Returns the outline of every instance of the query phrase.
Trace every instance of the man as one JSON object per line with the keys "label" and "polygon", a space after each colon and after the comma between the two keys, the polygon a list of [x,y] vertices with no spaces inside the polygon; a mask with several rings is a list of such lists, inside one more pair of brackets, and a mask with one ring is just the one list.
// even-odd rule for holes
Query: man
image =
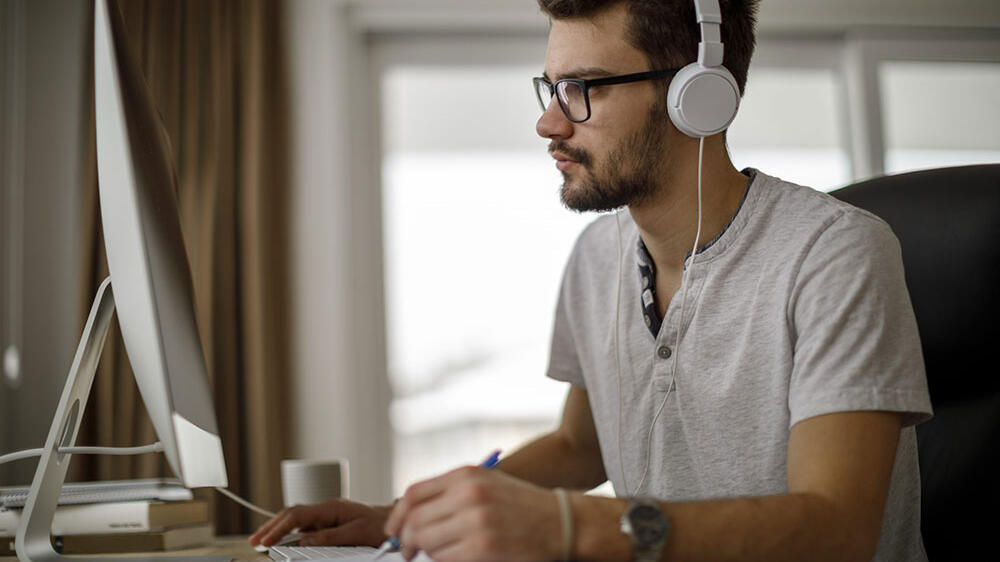
{"label": "man", "polygon": [[[929,417],[930,410],[917,331],[904,281],[897,240],[883,221],[828,196],[749,169],[740,172],[730,163],[722,132],[701,141],[679,132],[667,114],[667,77],[592,87],[570,82],[587,101],[581,114],[549,94],[560,79],[591,79],[678,68],[696,59],[699,32],[690,0],[538,0],[552,21],[543,79],[537,81],[545,110],[537,125],[565,179],[561,198],[570,209],[628,211],[598,219],[581,235],[567,265],[555,320],[549,376],[571,383],[560,427],[509,456],[494,471],[465,467],[411,486],[393,508],[338,502],[287,509],[250,539],[269,545],[294,527],[312,530],[310,544],[379,544],[389,535],[399,535],[407,560],[422,549],[437,561],[590,559],[597,560],[926,560],[919,532],[919,481],[913,425]],[[724,61],[742,92],[754,44],[755,0],[722,3]],[[584,496],[581,492],[610,479],[619,498]],[[699,174],[703,215],[699,220]]]}

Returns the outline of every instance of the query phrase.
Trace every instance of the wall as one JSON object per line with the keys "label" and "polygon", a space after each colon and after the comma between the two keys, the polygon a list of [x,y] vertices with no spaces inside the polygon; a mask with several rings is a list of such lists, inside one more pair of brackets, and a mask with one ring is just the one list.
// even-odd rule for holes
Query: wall
{"label": "wall", "polygon": [[365,501],[378,502],[390,500],[389,392],[386,372],[381,279],[381,209],[370,143],[374,143],[364,90],[368,81],[364,36],[353,29],[348,3],[325,0],[305,0],[287,4],[289,69],[291,118],[292,194],[293,377],[292,402],[293,455],[300,458],[347,457],[351,463],[351,496]]}

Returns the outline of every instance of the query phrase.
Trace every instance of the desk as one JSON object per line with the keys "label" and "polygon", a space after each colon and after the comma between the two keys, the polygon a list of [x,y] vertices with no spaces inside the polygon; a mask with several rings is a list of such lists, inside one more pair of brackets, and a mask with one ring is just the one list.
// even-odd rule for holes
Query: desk
{"label": "desk", "polygon": [[[176,550],[164,552],[146,553],[110,554],[101,556],[111,559],[142,555],[171,557],[192,556],[230,556],[237,562],[262,562],[271,560],[266,553],[258,553],[247,543],[247,536],[225,536],[216,538],[211,545],[198,548]],[[1,561],[15,561],[16,557],[0,557]]]}

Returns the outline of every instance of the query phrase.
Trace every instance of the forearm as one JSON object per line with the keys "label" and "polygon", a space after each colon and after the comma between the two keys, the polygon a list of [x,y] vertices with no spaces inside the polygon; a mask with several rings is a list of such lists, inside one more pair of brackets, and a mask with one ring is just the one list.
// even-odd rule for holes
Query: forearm
{"label": "forearm", "polygon": [[561,487],[571,489],[588,490],[601,484],[606,480],[603,464],[599,449],[595,447],[574,446],[572,442],[557,431],[545,435],[527,444],[506,458],[498,465],[497,469],[518,478],[546,488]]}
{"label": "forearm", "polygon": [[[666,561],[706,560],[841,560],[870,559],[874,553],[874,543],[861,538],[852,530],[850,519],[843,516],[832,503],[812,494],[788,494],[773,496],[687,503],[661,503],[670,524],[670,534],[662,559]],[[619,530],[619,520],[626,507],[626,500],[574,495],[572,500],[575,531],[574,554],[579,560],[632,560],[632,541]]]}

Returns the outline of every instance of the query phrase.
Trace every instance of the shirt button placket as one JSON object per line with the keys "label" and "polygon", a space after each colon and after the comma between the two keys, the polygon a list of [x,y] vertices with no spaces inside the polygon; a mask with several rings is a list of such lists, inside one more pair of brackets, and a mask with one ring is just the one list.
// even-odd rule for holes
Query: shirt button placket
{"label": "shirt button placket", "polygon": [[[654,385],[657,390],[661,392],[667,392],[671,385],[668,367],[668,368],[662,370],[658,369],[656,370],[662,372],[662,374],[656,378]],[[671,348],[665,345],[660,345],[656,350],[657,357],[661,360],[666,360],[671,358],[673,354]]]}

